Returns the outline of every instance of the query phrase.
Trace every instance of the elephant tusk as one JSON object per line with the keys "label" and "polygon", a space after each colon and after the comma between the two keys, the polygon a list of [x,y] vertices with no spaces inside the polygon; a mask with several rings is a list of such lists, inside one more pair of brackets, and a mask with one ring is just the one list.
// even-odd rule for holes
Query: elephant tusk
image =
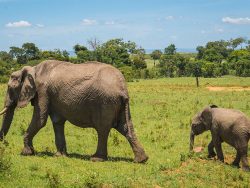
{"label": "elephant tusk", "polygon": [[0,113],[0,115],[1,115],[5,114],[8,109],[6,106]]}

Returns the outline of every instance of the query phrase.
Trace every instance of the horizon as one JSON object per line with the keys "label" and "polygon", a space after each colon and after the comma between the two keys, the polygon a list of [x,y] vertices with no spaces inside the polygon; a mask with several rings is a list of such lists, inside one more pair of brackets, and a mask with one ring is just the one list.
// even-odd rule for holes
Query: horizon
{"label": "horizon", "polygon": [[188,2],[183,0],[171,1],[157,0],[153,2],[146,0],[142,2],[135,2],[131,0],[121,1],[109,0],[104,2],[99,0],[89,1],[85,2],[78,0],[71,1],[67,0],[58,1],[38,0],[33,1],[29,0],[0,0],[0,9],[1,13],[0,22],[0,33],[1,39],[0,50],[8,51],[10,46],[16,46],[20,47],[24,42],[34,42],[41,50],[61,49],[72,51],[74,44],[81,44],[87,46],[87,39],[96,38],[102,42],[115,38],[122,38],[126,41],[130,40],[147,50],[156,49],[163,49],[173,42],[178,50],[183,49],[194,51],[198,45],[205,45],[208,41],[223,40],[227,40],[238,37],[250,38],[250,17],[248,7],[250,7],[250,3],[243,0],[192,0]]}

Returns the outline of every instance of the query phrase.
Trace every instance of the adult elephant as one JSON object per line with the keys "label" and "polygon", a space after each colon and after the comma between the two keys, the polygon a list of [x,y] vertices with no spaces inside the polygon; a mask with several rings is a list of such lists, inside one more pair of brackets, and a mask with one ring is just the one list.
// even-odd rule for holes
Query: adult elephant
{"label": "adult elephant", "polygon": [[20,70],[11,74],[8,84],[8,88],[4,105],[4,108],[0,114],[4,114],[3,118],[2,127],[0,131],[0,139],[2,140],[7,133],[11,124],[16,107],[25,107],[30,101],[34,108],[32,120],[24,136],[24,147],[22,151],[22,155],[34,155],[34,150],[32,140],[39,130],[46,125],[48,115],[52,119],[55,136],[55,140],[57,151],[56,155],[66,155],[67,153],[64,131],[64,125],[67,120],[73,124],[80,127],[91,127],[97,130],[98,138],[98,143],[96,153],[90,158],[94,161],[102,161],[107,159],[107,140],[111,128],[114,128],[126,137],[131,146],[135,156],[134,162],[145,162],[148,158],[136,137],[130,115],[129,98],[127,89],[124,78],[120,71],[109,65],[97,62],[88,62],[84,64],[72,64],[68,62],[49,60],[41,63],[34,67],[26,66]]}

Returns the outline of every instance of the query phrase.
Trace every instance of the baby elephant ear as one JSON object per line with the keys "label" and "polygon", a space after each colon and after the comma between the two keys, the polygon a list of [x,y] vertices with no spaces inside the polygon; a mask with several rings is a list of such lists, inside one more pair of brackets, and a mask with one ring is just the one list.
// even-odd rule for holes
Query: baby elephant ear
{"label": "baby elephant ear", "polygon": [[211,107],[209,108],[218,108],[218,106],[213,104],[209,106]]}
{"label": "baby elephant ear", "polygon": [[28,66],[27,66],[22,69],[22,84],[21,93],[20,91],[17,107],[21,107],[21,108],[26,106],[35,95],[36,94],[35,77],[35,72],[33,68]]}
{"label": "baby elephant ear", "polygon": [[207,107],[201,112],[201,116],[203,120],[206,125],[210,125],[212,120],[212,115],[211,108],[209,107]]}

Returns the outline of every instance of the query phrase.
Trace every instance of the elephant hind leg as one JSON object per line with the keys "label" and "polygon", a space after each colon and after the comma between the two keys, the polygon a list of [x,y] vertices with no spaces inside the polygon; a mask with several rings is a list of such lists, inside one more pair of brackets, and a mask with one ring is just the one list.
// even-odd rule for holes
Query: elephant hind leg
{"label": "elephant hind leg", "polygon": [[[127,127],[126,129],[126,125],[121,126],[121,125],[115,128],[115,129],[125,137],[128,141],[133,151],[134,155],[135,155],[134,162],[141,163],[146,162],[148,159],[148,157],[145,152],[143,148],[137,139],[137,138],[134,133],[134,132],[131,134],[130,135]],[[131,124],[133,123],[131,122],[130,122]]]}
{"label": "elephant hind leg", "polygon": [[107,130],[103,130],[101,131],[99,130],[97,131],[98,137],[98,141],[97,148],[95,154],[91,156],[91,161],[96,162],[101,161],[99,162],[104,161],[108,159],[107,154],[108,156],[108,151],[107,146],[108,138],[110,130],[111,129]]}
{"label": "elephant hind leg", "polygon": [[114,121],[114,106],[112,105],[101,105],[99,109],[101,111],[97,111],[94,118],[95,120],[95,128],[97,132],[98,136],[98,140],[97,147],[95,154],[91,156],[91,161],[95,162],[108,160],[107,159],[107,154],[108,156],[107,147],[108,138],[111,128],[113,127]]}
{"label": "elephant hind leg", "polygon": [[54,132],[55,136],[55,140],[57,151],[55,155],[56,156],[66,156],[67,154],[66,142],[65,138],[64,129],[65,120],[61,118],[61,119],[54,115],[50,115],[53,125]]}

